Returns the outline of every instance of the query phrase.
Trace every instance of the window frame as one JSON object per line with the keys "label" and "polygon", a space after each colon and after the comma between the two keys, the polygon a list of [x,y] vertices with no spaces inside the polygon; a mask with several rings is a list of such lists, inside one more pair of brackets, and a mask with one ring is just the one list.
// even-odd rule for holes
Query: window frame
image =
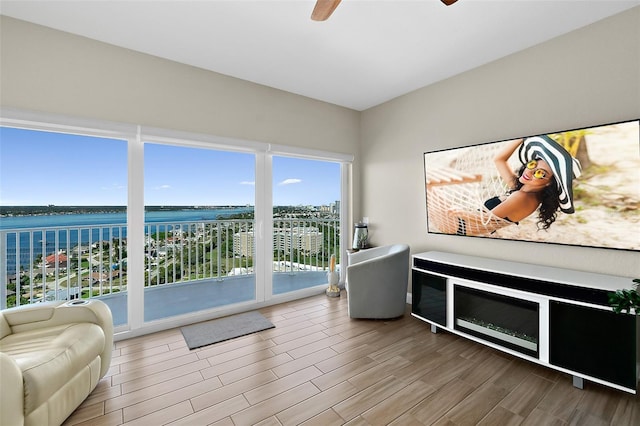
{"label": "window frame", "polygon": [[[128,175],[127,180],[127,230],[130,260],[128,274],[142,278],[130,281],[143,283],[144,271],[144,144],[148,142],[178,146],[201,148],[254,154],[256,159],[255,168],[256,179],[254,217],[258,231],[256,246],[256,303],[258,307],[283,301],[282,297],[273,297],[271,268],[273,223],[272,218],[272,159],[275,155],[340,163],[340,236],[341,258],[346,260],[352,198],[352,171],[353,155],[277,144],[130,124],[36,112],[4,107],[0,112],[0,126],[125,140],[127,144]],[[132,337],[169,328],[203,319],[202,314],[167,319],[151,324],[144,322],[144,285],[128,285],[128,324],[116,328],[119,338]],[[286,299],[302,298],[309,294],[291,294]],[[345,280],[346,268],[341,269],[341,283]],[[209,318],[216,316],[214,310],[204,313]]]}

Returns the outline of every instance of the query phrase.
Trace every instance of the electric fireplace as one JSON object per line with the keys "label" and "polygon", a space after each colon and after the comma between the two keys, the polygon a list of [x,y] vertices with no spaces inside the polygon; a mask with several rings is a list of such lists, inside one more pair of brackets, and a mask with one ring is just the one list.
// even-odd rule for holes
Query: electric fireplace
{"label": "electric fireplace", "polygon": [[454,284],[454,329],[482,339],[536,358],[539,356],[539,305],[535,302],[511,297]]}
{"label": "electric fireplace", "polygon": [[506,352],[512,355],[573,375],[573,386],[582,388],[587,380],[631,393],[637,394],[640,369],[640,315],[614,313],[608,303],[608,295],[619,289],[632,290],[633,286],[632,278],[594,273],[443,252],[432,251],[412,255],[412,316],[431,324],[431,332],[447,331]]}

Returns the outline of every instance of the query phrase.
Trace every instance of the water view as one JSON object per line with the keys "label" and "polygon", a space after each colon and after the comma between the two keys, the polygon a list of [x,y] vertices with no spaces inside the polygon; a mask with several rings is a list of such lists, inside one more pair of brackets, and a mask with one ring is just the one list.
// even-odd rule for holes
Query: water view
{"label": "water view", "polygon": [[[6,291],[3,300],[7,307],[46,300],[98,297],[125,291],[127,286],[128,254],[126,212],[75,213],[67,211],[53,214],[21,215],[4,215],[0,220],[0,250],[3,260],[2,272]],[[253,275],[255,249],[253,207],[249,206],[163,209],[146,212],[144,230],[145,287],[202,280],[222,281],[229,278]],[[339,255],[339,220],[334,208],[325,207],[279,207],[274,209],[273,260],[273,271],[287,273],[306,271],[326,271],[331,254]]]}
{"label": "water view", "polygon": [[[224,140],[212,147],[186,140],[158,143],[135,134],[116,139],[101,136],[100,128],[86,136],[83,129],[67,134],[43,122],[41,128],[53,128],[51,132],[27,128],[0,126],[0,308],[45,301],[96,297],[109,302],[116,324],[127,324],[127,310],[144,311],[145,321],[233,304],[260,301],[271,296],[324,284],[331,254],[340,258],[340,207],[342,162],[269,154],[251,144],[238,151],[237,144]],[[255,219],[254,203],[266,204],[258,191],[270,188],[268,205],[286,206],[269,208]],[[129,209],[145,208],[144,223],[127,223],[127,203]],[[259,269],[254,266],[256,252],[272,261],[273,266],[262,263]],[[143,156],[130,155],[131,144],[143,143]],[[274,229],[270,236],[255,226],[256,219]],[[25,168],[25,160],[40,162],[48,167]],[[72,153],[82,152],[96,161],[79,161]],[[257,164],[268,164],[269,173],[256,173]],[[145,296],[141,301],[139,291],[131,301],[131,288],[142,289]],[[143,241],[131,241],[134,231]],[[272,254],[265,245],[273,243]]]}

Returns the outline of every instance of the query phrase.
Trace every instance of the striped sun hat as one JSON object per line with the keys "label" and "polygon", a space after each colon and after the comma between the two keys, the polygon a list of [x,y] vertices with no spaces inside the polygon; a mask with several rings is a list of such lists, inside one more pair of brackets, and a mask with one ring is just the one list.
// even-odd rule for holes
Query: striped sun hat
{"label": "striped sun hat", "polygon": [[555,178],[559,192],[560,210],[565,213],[569,214],[574,213],[572,183],[573,179],[579,177],[581,173],[581,166],[578,160],[570,155],[561,145],[546,135],[541,135],[525,139],[519,150],[519,158],[522,164],[527,164],[530,160],[541,159],[548,163],[551,168]]}

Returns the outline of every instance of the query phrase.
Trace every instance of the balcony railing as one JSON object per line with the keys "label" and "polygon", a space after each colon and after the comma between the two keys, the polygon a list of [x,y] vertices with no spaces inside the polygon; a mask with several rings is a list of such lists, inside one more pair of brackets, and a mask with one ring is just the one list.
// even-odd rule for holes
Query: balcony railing
{"label": "balcony railing", "polygon": [[[63,300],[98,297],[127,291],[127,229],[125,225],[106,224],[100,225],[0,230],[0,307],[4,308],[49,300]],[[255,248],[254,221],[249,219],[232,219],[211,221],[152,223],[145,224],[145,287],[162,286],[206,280],[222,281],[230,277],[255,274],[254,265]],[[273,219],[273,273],[293,274],[328,270],[330,256],[335,254],[339,263],[340,219]]]}

